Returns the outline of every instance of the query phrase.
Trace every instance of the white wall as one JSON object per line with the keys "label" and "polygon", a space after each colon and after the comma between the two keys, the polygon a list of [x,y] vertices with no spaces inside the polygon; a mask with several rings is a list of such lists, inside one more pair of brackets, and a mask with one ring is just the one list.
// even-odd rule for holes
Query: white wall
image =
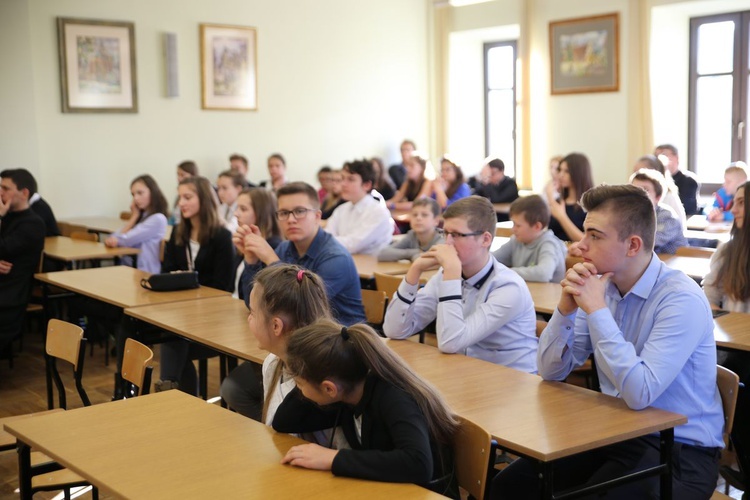
{"label": "white wall", "polygon": [[[291,179],[314,181],[316,169],[326,162],[335,166],[350,158],[379,154],[396,161],[400,141],[405,136],[426,144],[427,128],[426,3],[422,0],[323,0],[316,2],[293,0],[216,0],[210,3],[198,0],[114,0],[105,2],[90,0],[4,0],[0,4],[0,55],[4,75],[0,85],[0,131],[3,137],[0,150],[0,168],[23,165],[37,174],[43,196],[49,200],[59,217],[96,214],[113,215],[128,206],[128,185],[131,178],[146,171],[154,175],[168,196],[175,192],[175,165],[186,158],[195,160],[204,174],[213,177],[228,165],[228,154],[239,151],[250,159],[252,180],[266,179],[265,158],[277,150],[286,156]],[[135,21],[139,104],[138,114],[61,114],[60,109],[59,71],[55,20],[56,16]],[[198,23],[205,23],[253,26],[258,29],[258,112],[200,110],[200,89]],[[180,97],[171,99],[164,97],[162,38],[163,31],[177,33]],[[10,113],[5,113],[5,102],[17,103]]]}

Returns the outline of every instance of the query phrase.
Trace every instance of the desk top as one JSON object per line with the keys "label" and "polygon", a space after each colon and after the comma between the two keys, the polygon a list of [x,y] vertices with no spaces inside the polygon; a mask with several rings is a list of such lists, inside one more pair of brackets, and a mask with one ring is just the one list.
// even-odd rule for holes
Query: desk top
{"label": "desk top", "polygon": [[750,351],[750,314],[742,313],[730,313],[714,319],[714,335],[717,346],[732,349],[744,351]]}
{"label": "desk top", "polygon": [[703,231],[717,233],[729,232],[732,226],[732,222],[721,221],[717,222],[708,222],[706,215],[696,214],[688,218],[687,221],[686,229],[691,230]]}
{"label": "desk top", "polygon": [[536,313],[552,315],[556,309],[562,293],[562,286],[558,283],[550,283],[526,282],[528,288],[531,294]]}
{"label": "desk top", "polygon": [[107,493],[123,498],[226,498],[231,497],[264,498],[363,498],[375,495],[384,498],[443,498],[438,495],[414,485],[372,482],[332,476],[330,472],[307,470],[280,464],[280,460],[290,447],[303,441],[288,435],[275,433],[271,428],[240,415],[177,391],[169,391],[125,400],[116,401],[15,422],[6,425],[6,430],[80,475]]}
{"label": "desk top", "polygon": [[359,254],[352,255],[360,278],[366,279],[370,279],[374,278],[374,272],[385,274],[398,275],[404,275],[408,270],[411,264],[410,262],[378,262],[377,256],[373,255]]}
{"label": "desk top", "polygon": [[112,233],[122,228],[127,222],[118,217],[100,216],[86,216],[84,217],[73,217],[62,219],[61,222],[87,227],[90,231],[106,233]]}
{"label": "desk top", "polygon": [[137,248],[123,247],[110,248],[99,242],[73,239],[68,237],[60,236],[45,237],[44,250],[45,255],[51,258],[68,262],[74,261],[94,259],[107,259],[127,255],[136,255],[141,251]]}
{"label": "desk top", "polygon": [[561,382],[542,381],[541,377],[466,356],[443,354],[433,347],[409,341],[387,340],[387,344],[406,361],[419,374],[438,388],[456,413],[473,421],[491,433],[498,441],[501,447],[544,461],[549,461],[684,424],[688,420],[684,416],[653,408],[638,411],[630,410],[623,400]]}
{"label": "desk top", "polygon": [[705,257],[696,257],[678,256],[667,254],[659,254],[659,258],[669,266],[670,268],[682,271],[690,277],[698,281],[702,281],[705,276],[710,270],[710,259]]}
{"label": "desk top", "polygon": [[220,296],[230,296],[228,292],[202,286],[196,289],[167,292],[157,292],[144,289],[140,284],[141,279],[150,275],[148,273],[126,266],[113,266],[107,267],[35,274],[35,278],[42,282],[57,286],[106,303],[123,308]]}
{"label": "desk top", "polygon": [[160,305],[145,306],[125,309],[125,314],[172,332],[191,340],[236,357],[261,363],[269,353],[259,347],[256,339],[249,329],[247,320],[248,310],[242,300],[226,296],[221,297],[184,301],[172,304],[167,307]]}

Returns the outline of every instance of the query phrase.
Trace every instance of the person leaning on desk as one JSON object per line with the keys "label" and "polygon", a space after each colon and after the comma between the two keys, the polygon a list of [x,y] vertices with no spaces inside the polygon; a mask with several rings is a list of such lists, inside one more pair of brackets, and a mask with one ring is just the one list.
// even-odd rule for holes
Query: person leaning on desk
{"label": "person leaning on desk", "polygon": [[[622,185],[594,187],[583,195],[582,204],[587,211],[584,236],[579,245],[584,261],[567,271],[559,304],[540,340],[538,363],[540,376],[549,380],[562,380],[594,351],[602,393],[623,398],[630,408],[637,410],[651,406],[688,416],[688,423],[675,429],[675,443],[673,451],[673,483],[674,499],[710,498],[717,480],[719,455],[722,447],[723,410],[716,383],[716,351],[710,307],[700,288],[682,272],[669,269],[654,253],[655,215],[651,201],[640,187]],[[622,442],[556,462],[554,473],[556,490],[618,477],[659,463],[659,437],[653,435]],[[538,481],[535,466],[525,459],[518,459],[493,480],[492,493],[495,498],[533,498]],[[659,480],[652,477],[609,491],[607,499],[658,498]]]}

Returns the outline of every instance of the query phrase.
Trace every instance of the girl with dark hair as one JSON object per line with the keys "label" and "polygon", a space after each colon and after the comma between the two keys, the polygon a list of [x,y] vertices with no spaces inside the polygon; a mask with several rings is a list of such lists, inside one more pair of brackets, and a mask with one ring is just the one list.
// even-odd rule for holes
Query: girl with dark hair
{"label": "girl with dark hair", "polygon": [[439,206],[444,210],[451,204],[459,199],[464,198],[471,195],[471,191],[467,183],[464,182],[464,176],[461,168],[452,160],[448,156],[444,156],[441,160],[441,175],[440,179],[436,179],[432,184],[433,189],[432,198],[436,200]]}
{"label": "girl with dark hair", "polygon": [[407,178],[395,195],[388,202],[388,209],[406,210],[410,210],[412,206],[412,202],[421,197],[428,197],[432,191],[432,183],[426,176],[429,167],[432,172],[432,166],[427,158],[416,152],[414,152],[407,162],[406,167]]}
{"label": "girl with dark hair", "polygon": [[[197,164],[192,161],[188,160],[180,163],[177,167],[177,179],[178,185],[184,180],[190,177],[198,176],[199,172]],[[178,206],[179,200],[179,196],[174,200],[173,208],[169,222],[170,225],[177,225],[180,219],[180,210]]]}
{"label": "girl with dark hair", "polygon": [[383,198],[385,200],[391,199],[395,194],[397,188],[388,174],[382,159],[379,157],[373,157],[371,160],[375,174],[375,181],[373,187]]}
{"label": "girl with dark hair", "polygon": [[[231,233],[223,226],[217,212],[217,203],[213,189],[208,180],[202,177],[189,177],[181,182],[178,187],[179,199],[178,205],[181,212],[181,221],[174,229],[166,246],[162,272],[194,270],[198,272],[198,279],[201,285],[231,292],[233,288],[234,268],[234,250]],[[161,344],[161,381],[156,384],[156,391],[179,387],[184,392],[197,395],[197,377],[195,369],[190,359],[213,352],[182,339]]]}
{"label": "girl with dark hair", "polygon": [[[107,247],[124,247],[139,248],[140,252],[137,257],[137,268],[150,273],[159,273],[161,268],[160,254],[161,242],[165,238],[167,222],[167,202],[155,180],[149,175],[141,175],[132,181],[130,187],[132,197],[131,208],[131,216],[123,228],[106,238],[104,242]],[[134,266],[132,257],[126,256],[121,259],[124,265]]]}
{"label": "girl with dark hair", "polygon": [[547,191],[547,200],[550,207],[551,217],[549,227],[560,240],[576,242],[583,238],[583,224],[586,215],[579,203],[580,197],[593,186],[592,174],[589,160],[585,155],[578,153],[571,153],[561,160],[559,167],[559,199],[555,199],[555,194],[549,185]]}
{"label": "girl with dark hair", "polygon": [[347,328],[329,320],[322,320],[294,332],[288,339],[286,353],[287,366],[297,385],[297,389],[287,396],[279,407],[273,421],[274,429],[281,432],[308,432],[340,426],[351,448],[334,450],[311,444],[293,446],[281,462],[312,469],[331,470],[335,475],[390,482],[410,482],[425,486],[442,494],[457,497],[456,481],[453,472],[451,444],[458,425],[455,416],[437,390],[414,373],[403,360],[389,349],[368,325],[358,324]]}

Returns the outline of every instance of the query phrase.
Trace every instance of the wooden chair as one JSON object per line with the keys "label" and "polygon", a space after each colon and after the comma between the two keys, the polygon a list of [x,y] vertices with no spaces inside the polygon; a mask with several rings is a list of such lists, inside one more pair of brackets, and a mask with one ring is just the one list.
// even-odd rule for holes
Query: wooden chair
{"label": "wooden chair", "polygon": [[510,237],[514,234],[513,233],[511,228],[499,226],[503,223],[499,223],[496,227],[496,231],[495,236],[498,237]]}
{"label": "wooden chair", "polygon": [[485,498],[488,491],[488,482],[493,475],[495,453],[497,448],[497,443],[488,432],[469,420],[459,417],[460,425],[453,440],[454,464],[458,485],[469,494],[469,497],[481,500]]}
{"label": "wooden chair", "polygon": [[97,242],[99,241],[99,237],[97,233],[93,233],[85,231],[72,231],[69,237],[72,239],[80,240]]}
{"label": "wooden chair", "polygon": [[81,225],[71,224],[63,222],[58,222],[58,227],[60,231],[62,236],[70,237],[71,233],[76,232],[87,232],[87,227]]}
{"label": "wooden chair", "polygon": [[132,215],[132,212],[130,211],[121,211],[119,215],[119,218],[122,220],[126,221],[130,219]]}
{"label": "wooden chair", "polygon": [[[737,374],[726,368],[717,364],[717,384],[721,397],[724,416],[724,427],[723,436],[726,450],[730,443],[730,439],[735,413],[740,382]],[[734,470],[728,465],[722,465],[720,468],[720,474],[725,480],[726,494],[730,485],[737,487],[745,485],[736,484]]]}
{"label": "wooden chair", "polygon": [[679,256],[696,257],[711,258],[717,250],[715,248],[701,247],[692,247],[688,246],[686,247],[678,247],[676,250],[675,255]]}
{"label": "wooden chair", "polygon": [[403,279],[403,276],[385,274],[375,272],[374,277],[376,290],[385,292],[389,301],[393,297],[400,284]]}
{"label": "wooden chair", "polygon": [[90,401],[82,385],[82,378],[86,339],[83,338],[83,329],[76,325],[56,319],[50,319],[48,323],[46,343],[47,387],[48,409],[54,408],[52,380],[57,388],[59,401],[59,407],[65,409],[67,405],[65,389],[57,367],[57,360],[66,361],[73,366],[75,385],[84,406],[91,406]]}
{"label": "wooden chair", "polygon": [[151,364],[153,357],[153,351],[143,344],[129,337],[125,343],[121,373],[121,378],[137,387],[134,395],[149,395],[153,368]]}
{"label": "wooden chair", "polygon": [[583,258],[577,256],[567,255],[566,257],[565,266],[566,264],[566,269],[569,269],[573,267],[576,263],[580,263],[583,262]]}
{"label": "wooden chair", "polygon": [[366,319],[369,324],[377,329],[381,329],[384,318],[385,310],[388,300],[386,293],[387,292],[374,290],[366,290],[364,289],[361,291],[362,295],[362,300],[365,312]]}

